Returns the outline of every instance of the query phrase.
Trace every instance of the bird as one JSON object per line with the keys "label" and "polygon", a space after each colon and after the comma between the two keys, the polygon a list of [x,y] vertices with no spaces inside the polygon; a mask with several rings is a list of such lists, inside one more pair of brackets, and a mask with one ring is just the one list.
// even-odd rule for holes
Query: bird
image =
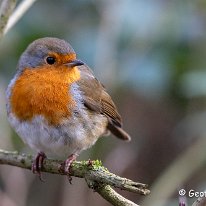
{"label": "bird", "polygon": [[122,127],[122,120],[112,99],[101,82],[95,76],[93,72],[85,63],[78,59],[74,50],[70,44],[65,40],[53,37],[44,37],[35,40],[29,45],[19,58],[15,75],[10,82],[6,91],[6,105],[8,120],[11,126],[22,140],[26,144],[33,150],[37,152],[37,154],[33,161],[31,168],[34,174],[38,174],[40,177],[44,159],[49,155],[61,159],[65,159],[64,164],[64,172],[69,173],[72,163],[82,151],[92,147],[100,136],[105,136],[111,133],[118,138],[123,140],[130,141],[131,137]]}

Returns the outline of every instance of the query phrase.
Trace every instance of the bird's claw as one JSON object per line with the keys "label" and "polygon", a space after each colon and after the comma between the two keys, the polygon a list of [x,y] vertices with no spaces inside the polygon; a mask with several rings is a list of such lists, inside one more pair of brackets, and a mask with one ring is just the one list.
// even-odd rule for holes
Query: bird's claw
{"label": "bird's claw", "polygon": [[69,183],[72,184],[71,170],[71,166],[74,160],[75,161],[77,157],[77,155],[73,154],[71,154],[64,162],[60,167],[60,171],[67,174]]}
{"label": "bird's claw", "polygon": [[36,157],[32,163],[32,165],[31,169],[33,173],[38,175],[40,180],[43,182],[44,182],[43,178],[42,177],[41,171],[43,167],[43,164],[44,160],[46,157],[45,153],[41,152],[39,152]]}

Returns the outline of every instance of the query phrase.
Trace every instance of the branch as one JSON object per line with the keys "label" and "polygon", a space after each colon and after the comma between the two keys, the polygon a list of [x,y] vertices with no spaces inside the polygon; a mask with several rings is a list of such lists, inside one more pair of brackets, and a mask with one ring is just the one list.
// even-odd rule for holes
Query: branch
{"label": "branch", "polygon": [[[9,19],[8,24],[7,24],[5,29],[4,31],[4,35],[17,23],[22,16],[26,13],[36,0],[24,0],[24,2],[23,0],[15,10]],[[13,0],[9,0],[11,1]]]}
{"label": "branch", "polygon": [[[122,206],[137,206],[136,204],[126,199],[112,189],[111,186],[113,187],[143,195],[147,195],[151,192],[146,188],[149,187],[145,184],[139,183],[116,175],[111,173],[104,167],[102,165],[100,161],[96,160],[97,161],[92,161],[92,165],[89,161],[76,161],[72,163],[71,174],[69,175],[85,179],[89,187],[93,189],[101,195],[105,199],[113,205]],[[32,160],[33,162],[33,156],[29,155],[21,154],[16,153],[18,152],[12,152],[0,150],[0,164],[3,164],[15,166],[31,170]],[[44,172],[63,175],[67,175],[66,173],[59,169],[63,162],[64,161],[58,160],[45,159],[44,164],[42,171]]]}
{"label": "branch", "polygon": [[191,205],[194,206],[205,206],[206,204],[206,198],[204,197],[200,197]]}
{"label": "branch", "polygon": [[16,0],[3,0],[2,2],[1,0],[0,7],[0,38],[2,37],[4,32],[5,32],[5,28],[7,24],[9,18],[16,4]]}
{"label": "branch", "polygon": [[[13,11],[14,9],[16,4],[16,0],[2,0],[0,3],[0,38],[8,32],[19,20],[33,4],[36,0],[25,0],[21,2],[14,12]],[[12,13],[13,12],[13,15]]]}
{"label": "branch", "polygon": [[[171,195],[177,192],[177,187],[178,185],[182,185],[197,171],[206,164],[206,153],[205,149],[206,145],[206,140],[205,136],[202,136],[195,142],[192,145],[185,149],[185,147],[183,151],[176,160],[172,163],[170,165],[161,175],[153,185],[152,189],[153,193],[147,198],[144,199],[141,204],[144,205],[153,205],[158,204],[158,206],[163,206],[167,204],[167,201]],[[167,182],[167,186],[165,186],[165,182]]]}

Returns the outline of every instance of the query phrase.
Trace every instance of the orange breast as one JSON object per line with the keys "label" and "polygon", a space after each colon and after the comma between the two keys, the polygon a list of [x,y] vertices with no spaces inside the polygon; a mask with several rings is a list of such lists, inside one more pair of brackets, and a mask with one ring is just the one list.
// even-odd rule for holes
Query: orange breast
{"label": "orange breast", "polygon": [[63,118],[67,118],[71,116],[71,109],[75,106],[75,102],[69,92],[72,83],[76,82],[80,77],[80,73],[77,67],[69,69],[63,66],[58,68],[47,67],[35,69],[25,69],[21,75],[16,81],[12,89],[11,94],[11,108],[13,113],[21,120],[30,120],[36,115],[42,115],[47,119],[50,124],[57,125]]}

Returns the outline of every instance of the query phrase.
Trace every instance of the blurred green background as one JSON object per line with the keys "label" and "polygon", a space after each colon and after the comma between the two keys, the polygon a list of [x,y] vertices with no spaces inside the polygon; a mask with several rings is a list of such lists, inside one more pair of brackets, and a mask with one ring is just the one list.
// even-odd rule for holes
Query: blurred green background
{"label": "blurred green background", "polygon": [[[179,200],[178,189],[183,188],[204,191],[206,187],[205,158],[206,154],[204,150],[196,150],[190,157],[200,157],[204,160],[197,167],[199,159],[183,161],[184,166],[178,168],[160,184],[163,173],[173,166],[186,151],[205,139],[206,123],[206,1],[202,0],[174,1],[164,0],[101,0],[97,1],[91,0],[39,0],[31,8],[0,42],[0,149],[17,150],[21,152],[31,153],[11,128],[6,118],[5,99],[5,90],[14,73],[20,55],[31,41],[41,37],[51,36],[65,39],[72,45],[79,58],[90,66],[99,80],[104,84],[114,100],[123,119],[125,130],[132,136],[132,142],[126,143],[113,137],[102,137],[90,150],[83,152],[79,159],[100,159],[109,170],[117,174],[131,179],[149,184],[152,189],[151,200],[136,194],[122,191],[117,191],[134,202],[146,205],[161,205],[162,200],[168,205],[178,205]],[[5,206],[82,205],[94,205],[105,206],[109,204],[96,193],[89,189],[83,179],[73,178],[73,186],[68,183],[67,178],[55,175],[44,174],[45,183],[40,182],[37,177],[28,171],[8,166],[0,166],[0,205]],[[184,175],[192,170],[191,167],[196,168],[184,181]],[[196,198],[186,198],[189,206]],[[177,181],[178,182],[171,190],[171,184]],[[167,197],[162,191],[168,194]]]}

